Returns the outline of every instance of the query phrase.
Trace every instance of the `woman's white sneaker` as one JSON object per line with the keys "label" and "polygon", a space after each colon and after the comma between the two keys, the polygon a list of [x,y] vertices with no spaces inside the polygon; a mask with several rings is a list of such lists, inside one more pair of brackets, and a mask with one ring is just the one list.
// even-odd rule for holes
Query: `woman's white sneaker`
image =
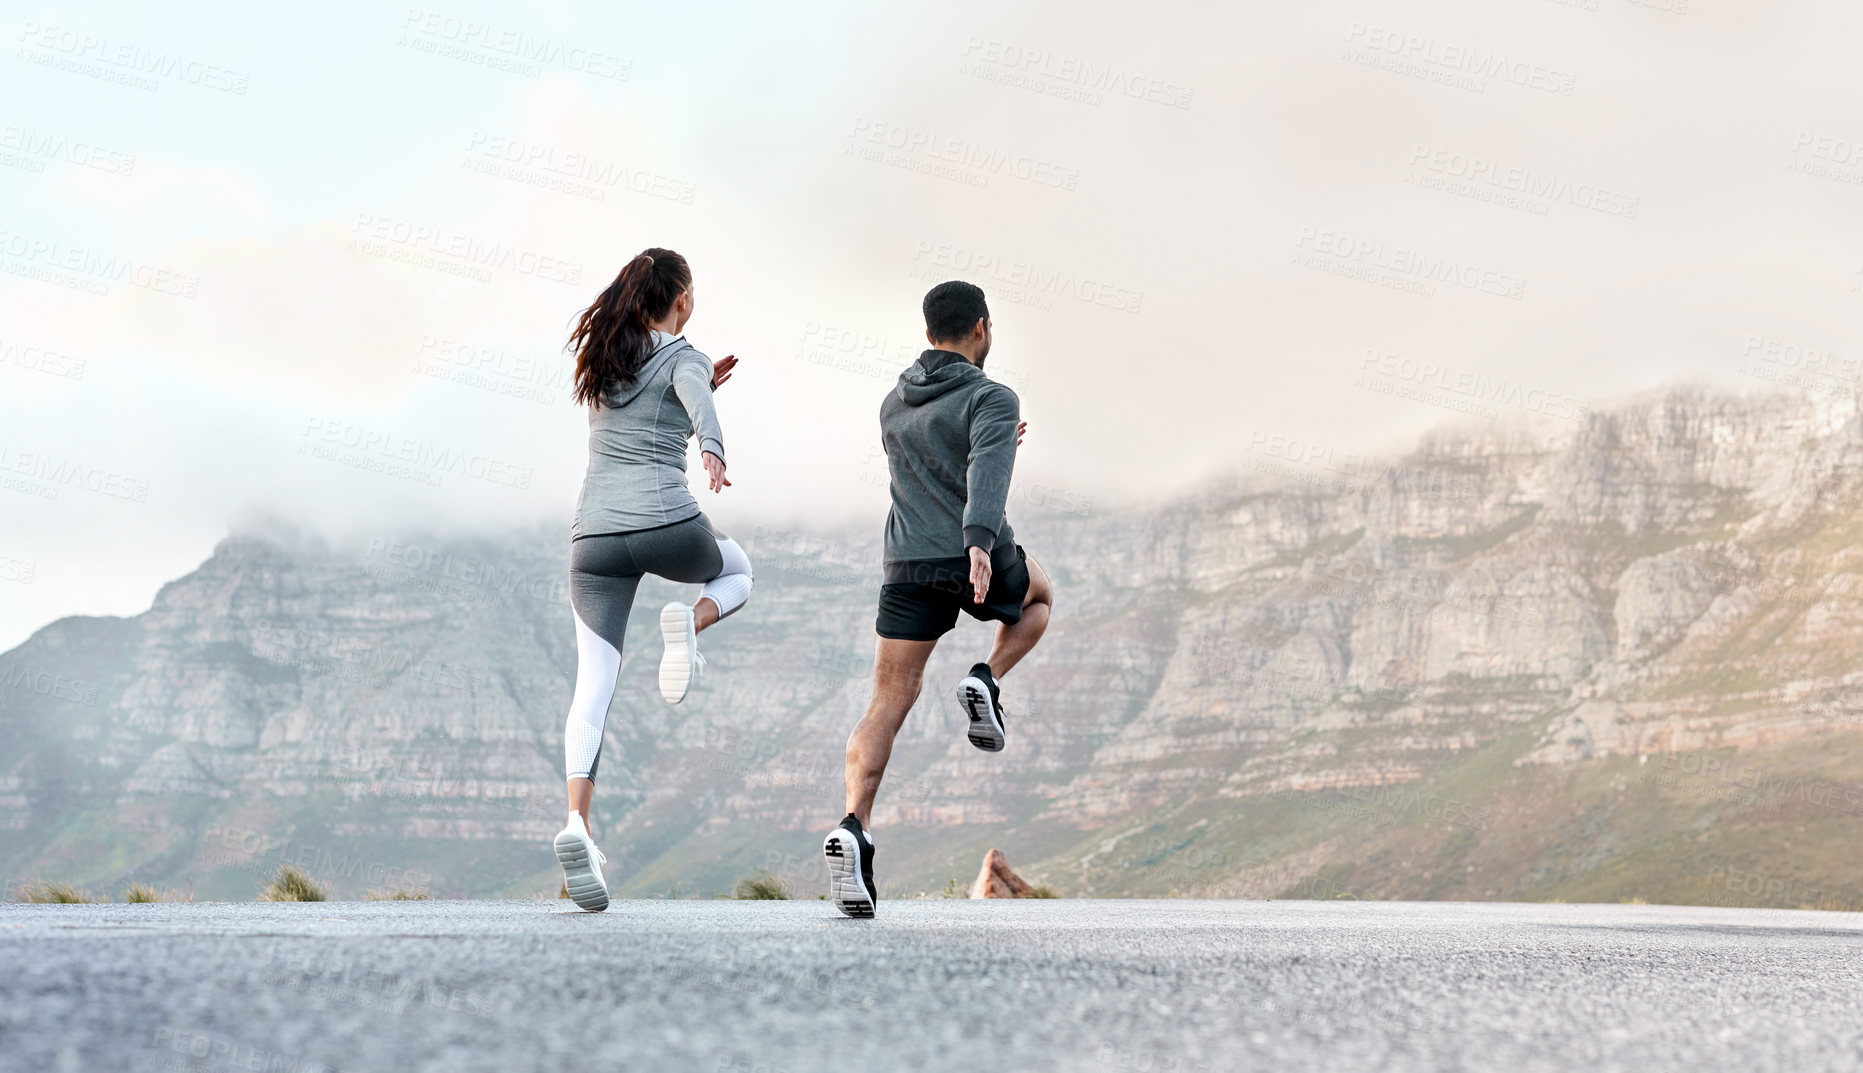
{"label": "woman's white sneaker", "polygon": [[668,703],[677,704],[683,700],[706,662],[697,650],[693,607],[672,601],[663,607],[660,618],[664,649],[659,675],[662,696]]}
{"label": "woman's white sneaker", "polygon": [[554,839],[554,849],[565,875],[564,885],[569,897],[578,907],[591,912],[602,912],[609,905],[609,896],[602,870],[606,858],[595,845],[579,815],[573,815],[568,824]]}

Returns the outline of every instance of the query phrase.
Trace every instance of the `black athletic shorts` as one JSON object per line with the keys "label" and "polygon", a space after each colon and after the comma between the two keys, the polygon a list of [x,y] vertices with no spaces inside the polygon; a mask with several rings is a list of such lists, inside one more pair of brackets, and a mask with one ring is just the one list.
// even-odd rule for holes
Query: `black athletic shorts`
{"label": "black athletic shorts", "polygon": [[1000,548],[993,554],[990,586],[983,604],[974,603],[968,561],[897,563],[886,564],[888,582],[881,589],[876,629],[882,638],[921,641],[936,640],[955,627],[960,610],[979,620],[1014,624],[1020,619],[1030,583],[1026,553],[1019,543],[1008,556]]}

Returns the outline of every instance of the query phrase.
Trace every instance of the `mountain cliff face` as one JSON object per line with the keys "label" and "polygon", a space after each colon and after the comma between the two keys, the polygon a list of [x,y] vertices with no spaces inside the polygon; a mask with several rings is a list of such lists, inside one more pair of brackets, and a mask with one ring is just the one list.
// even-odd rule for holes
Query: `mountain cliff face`
{"label": "mountain cliff face", "polygon": [[[987,630],[967,620],[935,656],[926,691],[901,738],[876,816],[883,888],[934,891],[999,846],[1025,875],[1071,894],[1609,899],[1848,907],[1863,894],[1863,867],[1841,850],[1863,799],[1863,669],[1863,425],[1852,398],[1724,397],[1680,390],[1548,427],[1450,426],[1393,463],[1331,459],[1263,440],[1224,487],[1156,508],[1040,515],[1024,493],[1011,506],[1023,544],[1053,575],[1059,596],[1048,639],[1006,682],[1010,749],[994,757],[968,747],[948,688],[987,647]],[[135,619],[67,618],[0,659],[0,876],[193,884],[200,896],[245,897],[280,863],[301,863],[349,896],[375,886],[424,885],[443,895],[555,891],[548,837],[562,824],[560,732],[575,670],[563,531],[554,527],[472,540],[386,534],[353,548],[286,531],[235,534]],[[757,567],[752,604],[704,638],[710,667],[692,699],[674,708],[657,699],[654,609],[686,588],[643,585],[610,720],[595,813],[613,884],[629,894],[707,893],[760,866],[815,889],[818,835],[840,817],[840,749],[869,692],[879,525],[826,533],[733,526]]]}

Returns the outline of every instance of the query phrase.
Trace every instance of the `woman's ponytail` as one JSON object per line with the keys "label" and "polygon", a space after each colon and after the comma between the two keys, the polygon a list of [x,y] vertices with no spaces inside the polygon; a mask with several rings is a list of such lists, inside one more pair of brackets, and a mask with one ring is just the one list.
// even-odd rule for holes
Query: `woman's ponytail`
{"label": "woman's ponytail", "polygon": [[651,323],[665,317],[679,296],[691,287],[690,269],[682,255],[667,249],[649,248],[627,263],[594,303],[580,313],[567,347],[576,353],[574,400],[598,408],[610,389],[630,386],[651,353]]}

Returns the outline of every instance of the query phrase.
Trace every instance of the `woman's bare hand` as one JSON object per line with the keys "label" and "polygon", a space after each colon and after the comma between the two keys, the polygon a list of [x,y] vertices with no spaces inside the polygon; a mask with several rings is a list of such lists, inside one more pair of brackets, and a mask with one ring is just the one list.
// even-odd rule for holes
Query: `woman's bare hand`
{"label": "woman's bare hand", "polygon": [[726,466],[723,460],[708,451],[701,454],[702,463],[708,475],[710,490],[715,493],[732,484],[726,477]]}
{"label": "woman's bare hand", "polygon": [[714,363],[713,375],[711,385],[714,391],[730,378],[738,360],[732,355],[727,355],[725,358]]}

